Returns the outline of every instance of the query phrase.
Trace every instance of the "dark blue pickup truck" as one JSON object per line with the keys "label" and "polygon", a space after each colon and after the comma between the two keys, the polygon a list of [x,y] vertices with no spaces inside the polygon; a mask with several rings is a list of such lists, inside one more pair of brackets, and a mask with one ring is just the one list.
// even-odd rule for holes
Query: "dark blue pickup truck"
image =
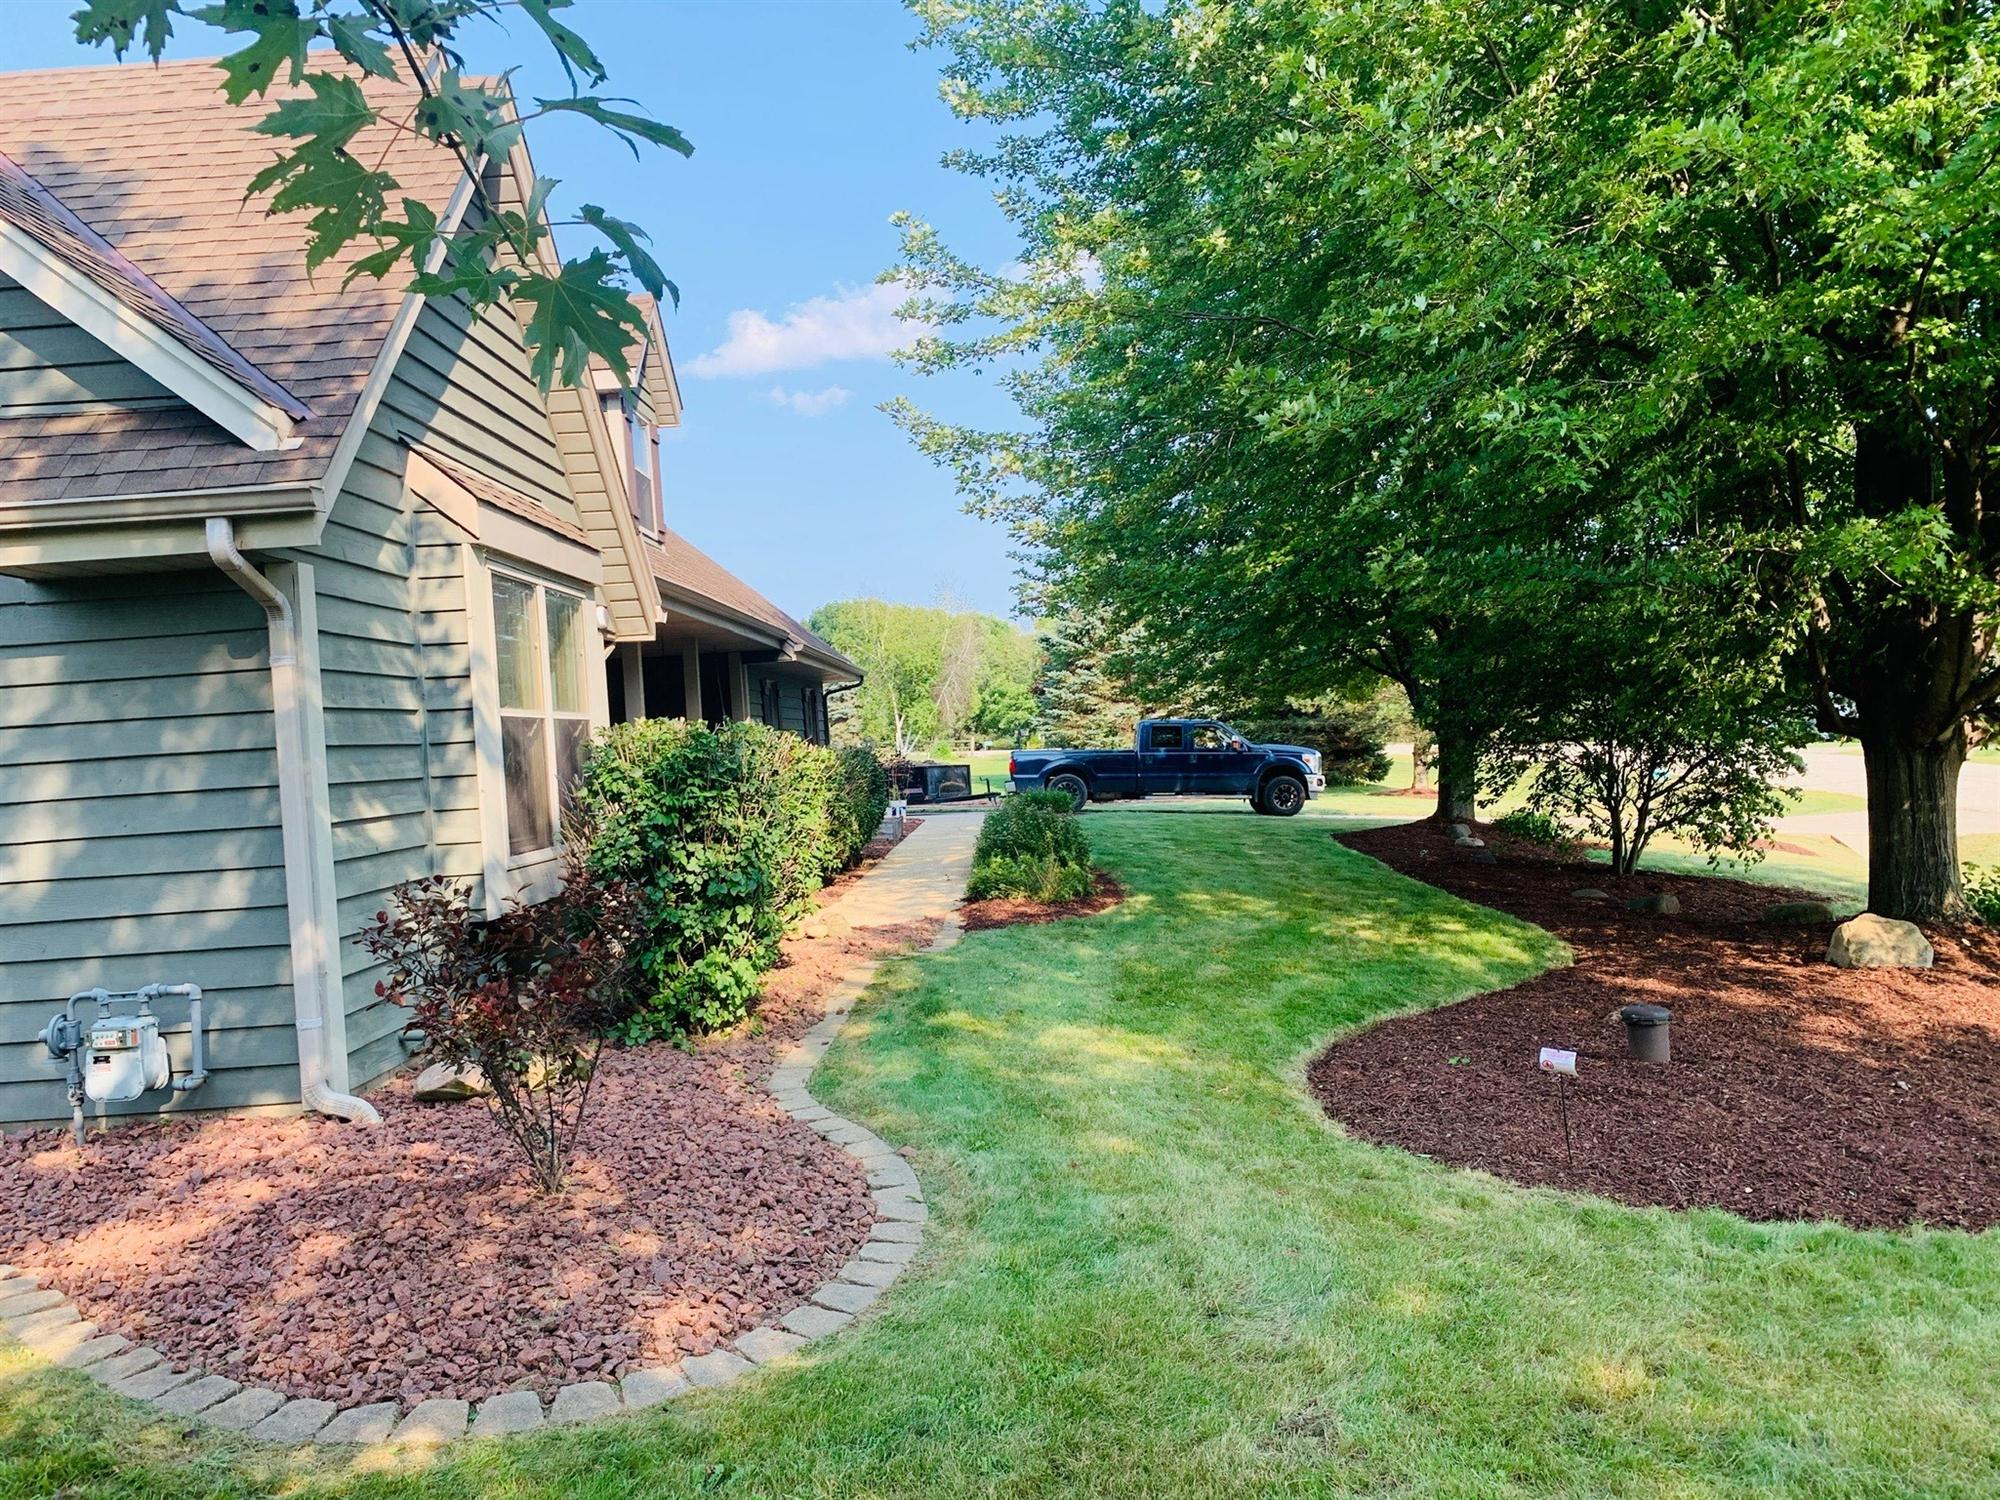
{"label": "dark blue pickup truck", "polygon": [[1065,793],[1079,811],[1090,801],[1124,800],[1163,795],[1247,797],[1255,811],[1274,816],[1295,816],[1325,785],[1320,755],[1306,746],[1253,744],[1224,723],[1202,719],[1150,719],[1139,722],[1133,750],[1016,750],[1010,761],[1010,776],[1016,790],[1043,789]]}

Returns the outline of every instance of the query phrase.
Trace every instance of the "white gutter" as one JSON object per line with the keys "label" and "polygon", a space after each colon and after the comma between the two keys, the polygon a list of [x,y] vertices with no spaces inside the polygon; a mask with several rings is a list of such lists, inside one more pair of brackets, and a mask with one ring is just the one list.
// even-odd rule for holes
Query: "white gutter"
{"label": "white gutter", "polygon": [[307,1108],[355,1123],[380,1124],[380,1114],[365,1100],[336,1090],[328,1083],[324,1007],[332,987],[334,1004],[340,1004],[337,988],[330,985],[332,947],[321,914],[327,907],[308,825],[312,800],[309,783],[307,708],[301,691],[296,621],[290,601],[265,575],[254,568],[237,548],[232,521],[226,517],[209,517],[205,523],[209,558],[259,604],[266,614],[290,940],[292,989],[295,1005],[301,1099]]}

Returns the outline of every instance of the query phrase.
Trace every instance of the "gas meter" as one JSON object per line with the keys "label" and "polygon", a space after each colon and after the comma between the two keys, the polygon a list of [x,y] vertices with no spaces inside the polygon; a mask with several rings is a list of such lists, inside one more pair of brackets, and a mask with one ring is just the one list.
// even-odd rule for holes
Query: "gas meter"
{"label": "gas meter", "polygon": [[[39,1034],[51,1057],[67,1063],[75,1138],[80,1145],[84,1138],[83,1101],[131,1102],[150,1090],[192,1091],[207,1080],[200,987],[196,986],[151,984],[135,991],[113,993],[100,988],[77,992]],[[191,1068],[175,1078],[153,1002],[166,997],[186,999],[189,1011]],[[88,1028],[79,1020],[78,1007],[87,1001],[95,1008]]]}
{"label": "gas meter", "polygon": [[100,1102],[130,1102],[149,1089],[166,1089],[172,1076],[165,1042],[159,1034],[158,1018],[147,1008],[134,1015],[101,1019],[91,1026],[87,1038],[84,1089],[87,1099]]}

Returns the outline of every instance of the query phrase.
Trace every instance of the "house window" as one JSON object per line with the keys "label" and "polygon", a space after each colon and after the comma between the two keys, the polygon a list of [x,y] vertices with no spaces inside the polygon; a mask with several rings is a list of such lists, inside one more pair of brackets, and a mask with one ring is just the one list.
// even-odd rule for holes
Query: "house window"
{"label": "house window", "polygon": [[623,422],[626,435],[628,470],[628,492],[632,512],[636,521],[649,532],[657,532],[662,524],[657,435],[657,427],[644,419],[631,392],[625,392],[615,396],[607,396],[604,403],[607,420]]}
{"label": "house window", "polygon": [[502,751],[509,853],[518,857],[555,846],[557,810],[566,807],[588,741],[589,725],[580,624],[584,601],[574,594],[497,573],[492,584],[498,669]]}

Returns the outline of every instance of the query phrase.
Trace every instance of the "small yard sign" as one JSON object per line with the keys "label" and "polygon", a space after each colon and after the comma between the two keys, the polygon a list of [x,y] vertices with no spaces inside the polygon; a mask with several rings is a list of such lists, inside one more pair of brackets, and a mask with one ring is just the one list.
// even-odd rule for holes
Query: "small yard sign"
{"label": "small yard sign", "polygon": [[1545,1046],[1539,1050],[1539,1070],[1556,1075],[1558,1108],[1565,1148],[1566,1161],[1570,1170],[1574,1169],[1573,1145],[1567,1117],[1566,1080],[1576,1076],[1576,1051]]}

